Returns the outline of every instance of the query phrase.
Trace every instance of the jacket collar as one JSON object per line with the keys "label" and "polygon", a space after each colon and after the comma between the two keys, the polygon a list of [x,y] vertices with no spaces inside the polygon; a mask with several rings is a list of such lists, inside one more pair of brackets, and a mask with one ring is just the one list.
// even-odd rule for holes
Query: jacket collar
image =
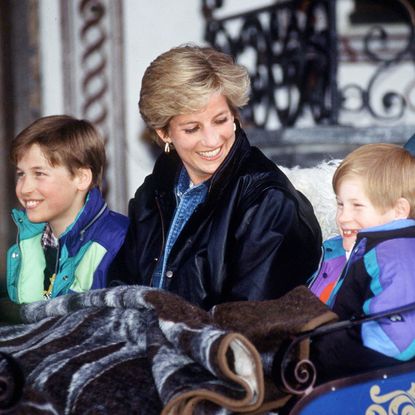
{"label": "jacket collar", "polygon": [[61,236],[59,239],[61,240],[71,238],[76,238],[80,237],[82,239],[84,234],[89,227],[92,226],[107,209],[107,205],[102,196],[100,191],[96,186],[89,191],[84,206],[78,214],[74,221]]}
{"label": "jacket collar", "polygon": [[355,245],[356,246],[363,240],[370,240],[371,244],[375,244],[386,239],[393,239],[399,236],[400,238],[407,237],[413,237],[415,230],[415,219],[400,219],[398,220],[392,221],[384,225],[375,226],[375,227],[366,228],[358,232]]}
{"label": "jacket collar", "polygon": [[[63,239],[82,236],[85,231],[104,213],[107,208],[105,201],[104,201],[98,188],[92,188],[88,194],[84,205],[72,224],[64,232],[59,239]],[[25,239],[32,237],[44,231],[46,223],[34,223],[29,220],[24,210],[20,209],[12,209],[12,218],[18,227],[20,238]]]}
{"label": "jacket collar", "polygon": [[240,128],[239,122],[235,120],[236,127],[235,137],[235,141],[223,163],[219,167],[212,177],[209,191],[212,193],[220,193],[224,191],[224,188],[228,182],[228,178],[236,176],[244,161],[248,156],[250,148],[250,145],[244,131]]}
{"label": "jacket collar", "polygon": [[34,223],[29,220],[24,210],[15,208],[12,211],[11,215],[18,229],[18,235],[21,240],[27,239],[35,236],[43,232],[46,225],[46,223]]}

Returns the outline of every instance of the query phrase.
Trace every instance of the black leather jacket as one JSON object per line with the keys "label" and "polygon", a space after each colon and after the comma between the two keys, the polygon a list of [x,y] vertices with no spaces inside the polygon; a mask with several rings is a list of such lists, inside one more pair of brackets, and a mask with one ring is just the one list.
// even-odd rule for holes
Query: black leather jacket
{"label": "black leather jacket", "polygon": [[[321,232],[310,203],[302,194],[296,191],[283,173],[255,147],[251,147],[243,131],[238,126],[235,142],[225,160],[212,177],[205,202],[198,206],[183,229],[170,253],[166,269],[166,289],[205,309],[209,309],[216,304],[234,300],[260,300],[277,298],[296,286],[305,282],[318,266],[321,250]],[[150,285],[157,261],[161,255],[176,205],[174,190],[176,179],[182,165],[177,153],[161,154],[156,162],[153,173],[146,178],[129,204],[130,228],[125,242],[110,271],[110,279],[130,284]]]}

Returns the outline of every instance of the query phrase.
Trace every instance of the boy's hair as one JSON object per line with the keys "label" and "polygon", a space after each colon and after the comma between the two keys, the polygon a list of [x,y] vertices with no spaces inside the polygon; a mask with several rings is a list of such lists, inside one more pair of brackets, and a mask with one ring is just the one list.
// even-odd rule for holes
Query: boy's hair
{"label": "boy's hair", "polygon": [[394,207],[398,199],[402,197],[406,199],[410,205],[410,218],[415,218],[415,158],[406,150],[402,147],[394,144],[387,144],[380,143],[364,145],[351,152],[342,162],[335,172],[332,181],[333,189],[336,194],[342,181],[347,178],[358,178],[362,180],[365,193],[375,208],[382,212]]}
{"label": "boy's hair", "polygon": [[52,166],[65,166],[73,177],[78,168],[89,168],[92,173],[92,177],[91,188],[95,186],[100,186],[102,181],[103,171],[106,161],[105,148],[103,140],[96,128],[88,120],[77,119],[67,115],[54,115],[40,118],[21,131],[12,141],[11,145],[10,158],[16,166],[25,153],[32,145],[38,144],[46,158]]}
{"label": "boy's hair", "polygon": [[159,129],[167,131],[169,122],[174,116],[191,113],[198,111],[206,106],[210,97],[215,93],[220,93],[225,97],[234,116],[238,118],[238,109],[248,103],[250,87],[250,79],[246,68],[241,65],[235,63],[231,56],[209,47],[202,47],[190,44],[186,44],[169,50],[156,58],[147,68],[142,79],[139,103],[139,109],[143,119],[151,131],[153,139],[160,145],[164,145],[154,130]]}

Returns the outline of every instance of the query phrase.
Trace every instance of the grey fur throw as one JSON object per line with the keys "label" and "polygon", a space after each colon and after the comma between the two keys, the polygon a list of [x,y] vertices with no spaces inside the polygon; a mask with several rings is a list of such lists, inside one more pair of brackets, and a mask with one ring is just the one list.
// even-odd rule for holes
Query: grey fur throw
{"label": "grey fur throw", "polygon": [[[101,290],[93,290],[84,294],[70,294],[45,302],[39,302],[23,306],[22,313],[25,324],[0,327],[0,353],[11,355],[21,368],[25,379],[21,398],[16,405],[4,413],[11,414],[206,414],[261,413],[280,407],[287,401],[288,396],[277,388],[272,380],[271,370],[273,359],[283,340],[296,333],[334,320],[336,316],[304,287],[299,287],[280,299],[262,302],[236,302],[219,305],[208,313],[165,291],[139,286],[124,286]],[[0,380],[8,377],[9,363],[3,359],[0,363]],[[308,349],[303,347],[300,353],[306,356]]]}

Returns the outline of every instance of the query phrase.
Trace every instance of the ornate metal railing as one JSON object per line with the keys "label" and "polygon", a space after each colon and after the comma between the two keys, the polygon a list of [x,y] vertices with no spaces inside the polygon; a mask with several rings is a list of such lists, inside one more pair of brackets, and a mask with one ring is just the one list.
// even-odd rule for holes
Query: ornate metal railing
{"label": "ornate metal railing", "polygon": [[408,0],[388,0],[383,7],[391,7],[400,18],[398,23],[385,25],[379,24],[354,25],[350,23],[343,33],[338,26],[347,18],[340,7],[343,1],[329,0],[293,0],[277,1],[272,5],[236,14],[224,14],[225,0],[202,0],[205,20],[205,40],[215,47],[233,55],[238,62],[246,65],[250,73],[252,82],[251,102],[243,112],[244,118],[256,126],[268,128],[304,125],[380,125],[415,120],[415,37],[414,33],[415,5]]}

